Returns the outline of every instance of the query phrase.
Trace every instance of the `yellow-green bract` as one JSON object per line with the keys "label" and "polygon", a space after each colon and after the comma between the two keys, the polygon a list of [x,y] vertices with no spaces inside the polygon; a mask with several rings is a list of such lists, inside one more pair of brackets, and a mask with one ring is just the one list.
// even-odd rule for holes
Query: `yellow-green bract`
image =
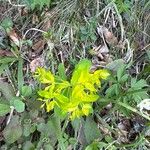
{"label": "yellow-green bract", "polygon": [[101,70],[97,70],[93,73],[90,73],[91,62],[89,60],[85,59],[83,60],[82,60],[77,64],[73,73],[70,81],[64,80],[48,71],[43,68],[38,68],[36,71],[35,76],[41,83],[46,85],[46,86],[43,90],[39,90],[38,93],[40,97],[39,100],[43,101],[43,103],[42,107],[46,105],[46,108],[47,112],[53,110],[55,106],[59,107],[63,113],[69,113],[72,120],[75,118],[79,118],[81,116],[87,116],[93,111],[92,107],[92,103],[96,101],[99,97],[97,93],[97,87],[101,87],[101,81],[102,79],[106,79],[109,75],[108,71],[103,69]]}

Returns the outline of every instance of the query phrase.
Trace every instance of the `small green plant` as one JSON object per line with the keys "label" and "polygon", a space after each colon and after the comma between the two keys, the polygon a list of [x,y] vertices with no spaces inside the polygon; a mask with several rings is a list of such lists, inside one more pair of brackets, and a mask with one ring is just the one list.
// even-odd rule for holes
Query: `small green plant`
{"label": "small green plant", "polygon": [[63,72],[63,76],[59,75],[58,76],[53,74],[49,71],[47,71],[43,68],[38,68],[35,74],[35,77],[41,82],[39,83],[45,84],[45,85],[44,89],[38,91],[39,96],[40,96],[39,100],[43,101],[44,103],[42,107],[46,105],[46,108],[47,112],[53,110],[55,106],[56,107],[60,108],[60,109],[63,115],[64,114],[69,113],[72,120],[77,117],[78,118],[81,116],[85,115],[87,116],[93,111],[92,107],[92,103],[96,101],[99,97],[97,88],[98,89],[100,87],[102,79],[106,79],[109,75],[108,71],[106,70],[98,70],[93,73],[90,73],[91,62],[90,61],[85,59],[85,60],[80,61],[78,65],[75,68],[75,69],[69,82]]}
{"label": "small green plant", "polygon": [[134,2],[127,0],[110,0],[107,2],[112,2],[113,1],[116,5],[119,11],[119,13],[126,13],[130,12],[130,9],[133,4],[132,3]]}
{"label": "small green plant", "polygon": [[36,7],[39,8],[40,8],[40,10],[45,6],[49,7],[52,1],[50,0],[25,0],[25,2],[31,9],[35,9]]}
{"label": "small green plant", "polygon": [[[106,98],[111,99],[110,102],[114,102],[115,103],[115,107],[118,111],[119,110],[127,115],[129,115],[130,110],[127,109],[129,108],[128,106],[135,108],[142,100],[148,98],[148,85],[144,79],[141,79],[139,80],[130,76],[127,72],[126,74],[126,69],[128,68],[124,64],[118,68],[116,75],[111,75],[108,80],[110,81],[111,85],[106,91]],[[122,106],[119,105],[121,104]]]}
{"label": "small green plant", "polygon": [[97,37],[96,36],[95,31],[97,24],[97,23],[96,19],[90,19],[88,23],[84,26],[81,26],[79,29],[79,35],[80,39],[82,42],[85,41],[92,42],[96,41]]}

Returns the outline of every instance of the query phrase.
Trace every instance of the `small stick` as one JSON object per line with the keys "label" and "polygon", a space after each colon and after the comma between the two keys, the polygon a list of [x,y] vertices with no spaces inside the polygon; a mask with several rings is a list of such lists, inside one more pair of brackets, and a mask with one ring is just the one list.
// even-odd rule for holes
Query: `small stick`
{"label": "small stick", "polygon": [[11,111],[6,124],[7,126],[9,124],[13,114],[14,108],[13,106],[10,106]]}

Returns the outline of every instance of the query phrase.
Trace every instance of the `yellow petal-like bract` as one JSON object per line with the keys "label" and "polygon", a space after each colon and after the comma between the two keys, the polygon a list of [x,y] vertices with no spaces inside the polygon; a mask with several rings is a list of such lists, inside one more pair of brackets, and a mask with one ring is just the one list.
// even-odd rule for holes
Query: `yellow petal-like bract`
{"label": "yellow petal-like bract", "polygon": [[97,93],[97,87],[101,87],[101,81],[102,79],[106,80],[110,73],[106,70],[98,70],[93,73],[90,73],[91,63],[88,59],[84,59],[77,64],[71,78],[70,82],[68,81],[62,80],[58,80],[58,76],[53,75],[50,71],[47,71],[43,68],[38,68],[35,74],[35,76],[42,84],[46,84],[46,86],[43,90],[39,90],[38,95],[44,100],[42,101],[46,104],[46,108],[47,112],[53,110],[55,106],[59,107],[61,109],[62,113],[67,113],[71,114],[70,117],[72,120],[76,118],[78,118],[84,115],[87,116],[91,113],[92,113],[92,103],[96,101],[99,97]]}

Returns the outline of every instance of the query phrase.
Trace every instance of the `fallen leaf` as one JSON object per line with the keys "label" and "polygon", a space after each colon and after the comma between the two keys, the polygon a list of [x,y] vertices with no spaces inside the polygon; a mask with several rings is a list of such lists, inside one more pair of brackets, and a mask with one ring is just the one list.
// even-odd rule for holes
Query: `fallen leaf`
{"label": "fallen leaf", "polygon": [[44,62],[43,58],[37,58],[33,60],[32,60],[30,64],[31,73],[32,71],[34,73],[38,67],[43,67],[44,66]]}
{"label": "fallen leaf", "polygon": [[5,139],[5,141],[9,143],[10,144],[14,143],[15,142],[21,137],[22,133],[22,129],[21,125],[19,121],[19,116],[15,115],[16,116],[12,116],[10,123],[7,125],[3,131],[3,135]]}
{"label": "fallen leaf", "polygon": [[117,45],[118,41],[116,37],[114,36],[112,32],[110,32],[106,27],[104,31],[103,34],[104,32],[104,36],[105,38],[107,43],[113,45]]}
{"label": "fallen leaf", "polygon": [[46,41],[42,39],[42,40],[37,41],[32,47],[32,48],[34,51],[34,52],[38,54],[39,53],[43,50],[46,43]]}
{"label": "fallen leaf", "polygon": [[109,31],[106,27],[100,26],[96,28],[98,29],[97,30],[98,34],[102,37],[103,35],[105,39],[108,44],[111,45],[116,46],[118,43],[117,37],[115,37],[113,33]]}
{"label": "fallen leaf", "polygon": [[12,30],[8,32],[8,35],[11,40],[19,47],[20,45],[20,41],[21,39],[18,35],[14,29],[12,29]]}

